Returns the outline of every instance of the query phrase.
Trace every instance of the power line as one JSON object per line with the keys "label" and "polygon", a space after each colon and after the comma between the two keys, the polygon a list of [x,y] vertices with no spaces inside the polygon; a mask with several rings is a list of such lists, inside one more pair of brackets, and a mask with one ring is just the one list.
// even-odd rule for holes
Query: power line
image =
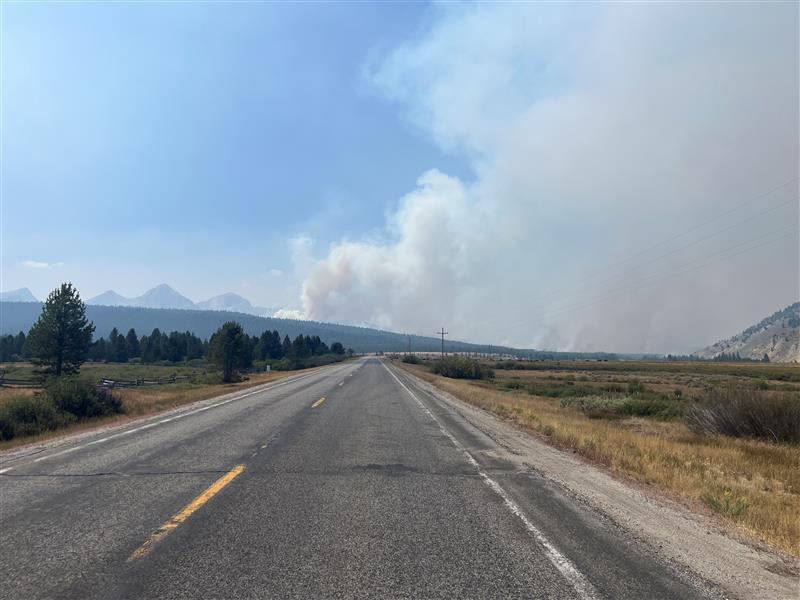
{"label": "power line", "polygon": [[[614,261],[614,268],[631,261],[649,252],[654,249],[667,244],[675,240],[685,236],[735,212],[744,207],[767,197],[793,183],[800,181],[799,177],[794,177],[754,197],[749,198],[720,214],[660,241],[653,244],[625,258]],[[544,296],[539,296],[544,299],[548,298],[563,291],[563,286],[546,291]],[[604,272],[600,272],[588,275],[584,280],[584,283],[593,281]],[[795,200],[793,199],[771,208],[764,212],[768,212],[781,207]],[[752,216],[744,221],[760,216],[762,212]],[[653,260],[657,260],[661,257],[659,257]]]}
{"label": "power line", "polygon": [[[749,222],[755,218],[762,216],[792,203],[797,202],[800,198],[791,198],[791,199],[771,207],[765,210],[750,216],[722,229],[684,245],[672,249],[647,261],[638,264],[605,278],[598,280],[585,280],[570,292],[568,297],[573,295],[591,284],[595,285],[617,279],[664,258],[708,240]],[[559,290],[554,290],[544,296],[533,305],[540,306],[549,298],[554,297]]]}
{"label": "power line", "polygon": [[694,226],[669,238],[656,243],[619,262],[626,262],[662,245],[666,244],[703,227],[738,210],[743,207],[764,198],[794,182],[800,181],[799,177],[794,177],[753,198],[748,199],[728,210],[704,222]]}
{"label": "power line", "polygon": [[[739,244],[730,247],[711,255],[714,259],[688,269],[652,276],[635,283],[633,287],[639,288],[662,280],[694,271],[719,261],[726,260],[769,244],[800,231],[798,228],[792,228],[784,233],[767,241],[754,246],[742,249],[727,256],[720,256],[728,252],[748,245],[781,231],[782,229],[777,230]],[[555,317],[599,304],[628,291],[628,287],[616,290],[610,294],[600,297],[589,303],[580,305],[563,307],[534,321],[518,321],[513,326],[525,325],[529,326],[539,324]],[[683,264],[681,268],[685,267],[709,258],[709,255]]]}

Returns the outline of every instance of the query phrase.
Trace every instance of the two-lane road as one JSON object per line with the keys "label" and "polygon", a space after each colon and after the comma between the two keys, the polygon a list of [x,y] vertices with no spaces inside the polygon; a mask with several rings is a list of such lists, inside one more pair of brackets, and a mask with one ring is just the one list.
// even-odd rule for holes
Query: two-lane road
{"label": "two-lane road", "polygon": [[543,598],[696,598],[710,595],[655,558],[550,481],[496,458],[493,441],[472,427],[409,376],[375,359],[362,359],[320,370],[220,404],[108,433],[0,464],[0,598],[442,598],[446,597]]}

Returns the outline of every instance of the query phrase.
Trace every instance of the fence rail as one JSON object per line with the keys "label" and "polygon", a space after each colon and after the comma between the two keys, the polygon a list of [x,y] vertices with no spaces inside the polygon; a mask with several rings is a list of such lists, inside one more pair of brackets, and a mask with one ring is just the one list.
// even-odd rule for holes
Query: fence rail
{"label": "fence rail", "polygon": [[40,387],[42,384],[41,380],[37,379],[28,379],[6,378],[0,374],[0,387],[6,386],[9,387]]}
{"label": "fence rail", "polygon": [[173,375],[169,377],[152,380],[141,379],[125,380],[101,379],[98,385],[102,387],[112,388],[119,387],[123,388],[128,387],[155,386],[173,384],[182,381],[187,381],[193,379],[189,376],[181,376]]}
{"label": "fence rail", "polygon": [[[100,379],[96,385],[99,387],[112,388],[119,388],[149,386],[155,386],[173,384],[178,382],[191,380],[193,377],[187,376],[172,375],[170,377],[151,380],[143,379],[123,380],[105,379]],[[0,387],[42,387],[44,381],[40,378],[34,379],[7,378],[0,370]]]}

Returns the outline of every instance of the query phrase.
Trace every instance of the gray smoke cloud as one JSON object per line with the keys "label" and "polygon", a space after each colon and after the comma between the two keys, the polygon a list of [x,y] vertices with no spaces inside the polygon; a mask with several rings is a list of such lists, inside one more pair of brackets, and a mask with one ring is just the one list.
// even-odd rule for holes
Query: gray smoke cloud
{"label": "gray smoke cloud", "polygon": [[[466,182],[432,168],[388,215],[383,238],[339,242],[309,267],[301,295],[305,318],[366,324],[429,335],[444,324],[456,338],[556,349],[668,352],[691,350],[735,332],[798,298],[798,6],[791,4],[750,5],[704,4],[515,5],[489,3],[435,7],[425,32],[392,51],[366,70],[373,84],[406,111],[411,121],[447,150],[469,158],[475,175]],[[647,251],[641,251],[683,232],[688,232]]]}

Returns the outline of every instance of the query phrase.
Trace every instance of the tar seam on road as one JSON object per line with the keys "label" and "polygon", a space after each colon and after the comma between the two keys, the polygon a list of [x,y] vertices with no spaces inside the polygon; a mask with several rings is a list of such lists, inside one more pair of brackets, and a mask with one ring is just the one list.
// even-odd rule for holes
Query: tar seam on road
{"label": "tar seam on road", "polygon": [[579,594],[581,598],[592,599],[600,597],[594,587],[566,556],[561,553],[527,517],[521,509],[501,486],[485,472],[481,468],[479,464],[475,459],[464,447],[442,424],[439,420],[417,396],[405,385],[385,363],[381,361],[381,363],[388,372],[419,405],[436,424],[443,434],[447,436],[457,449],[463,453],[470,464],[476,468],[479,475],[486,485],[501,497],[509,511],[520,519],[528,531],[545,550],[545,554],[550,561]]}
{"label": "tar seam on road", "polygon": [[326,399],[325,395],[318,400],[312,404],[311,408],[316,408],[322,404]]}
{"label": "tar seam on road", "polygon": [[229,484],[240,474],[245,470],[244,465],[239,465],[225,474],[165,523],[157,530],[138,548],[134,551],[128,559],[128,561],[133,561],[147,555],[157,543],[162,540],[185,521],[188,517],[205,504],[220,491]]}
{"label": "tar seam on road", "polygon": [[[179,414],[131,429],[124,431],[80,445],[68,448],[64,450],[43,456],[23,464],[30,464],[69,453],[94,445],[150,428],[155,426],[221,406],[234,401],[243,399],[250,396],[263,392],[270,391],[278,387],[299,381],[319,373],[319,370],[314,372],[295,377],[275,384],[264,384],[269,387],[263,387],[223,401]],[[0,475],[7,472],[16,467],[22,466],[20,464],[0,469]]]}

